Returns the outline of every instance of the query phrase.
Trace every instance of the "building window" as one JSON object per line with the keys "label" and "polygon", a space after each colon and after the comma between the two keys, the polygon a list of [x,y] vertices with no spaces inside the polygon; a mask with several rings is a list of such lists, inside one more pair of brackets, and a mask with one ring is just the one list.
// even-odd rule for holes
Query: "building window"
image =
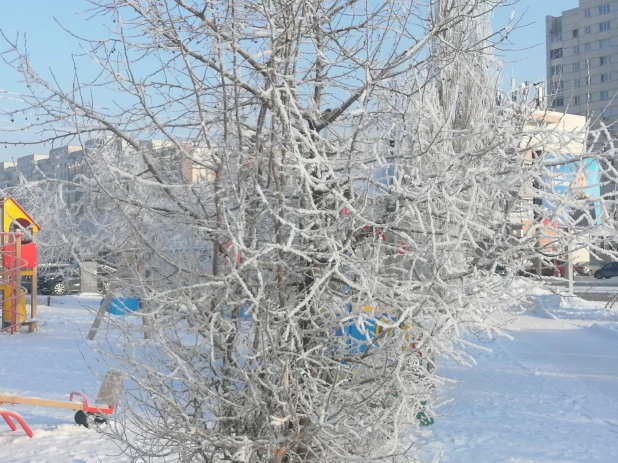
{"label": "building window", "polygon": [[579,35],[579,29],[574,29],[572,32],[572,38],[577,38]]}
{"label": "building window", "polygon": [[563,82],[564,81],[557,81],[552,84],[552,93],[556,93],[562,91],[564,87]]}
{"label": "building window", "polygon": [[558,59],[563,57],[563,49],[561,48],[557,49],[555,49],[550,51],[550,59]]}
{"label": "building window", "polygon": [[578,55],[580,54],[579,45],[578,46],[574,46],[573,49],[573,55]]}
{"label": "building window", "polygon": [[600,57],[600,64],[601,66],[610,64],[611,62],[611,56],[609,55],[607,56]]}
{"label": "building window", "polygon": [[605,90],[600,92],[600,99],[601,101],[610,99],[610,92],[609,90]]}
{"label": "building window", "polygon": [[603,4],[605,5],[601,5],[598,7],[599,15],[602,15],[610,13],[610,4]]}
{"label": "building window", "polygon": [[550,72],[552,76],[562,74],[563,70],[563,65],[561,64],[560,65],[556,65],[552,66],[551,65]]}
{"label": "building window", "polygon": [[557,107],[564,106],[564,98],[562,97],[558,97],[553,100],[553,107]]}
{"label": "building window", "polygon": [[611,46],[611,40],[612,39],[608,38],[599,41],[599,48],[602,49],[610,48]]}
{"label": "building window", "polygon": [[584,16],[587,18],[591,17],[591,10],[592,9],[588,8],[584,10]]}
{"label": "building window", "polygon": [[599,32],[602,32],[610,30],[610,21],[605,21],[601,23],[599,23]]}
{"label": "building window", "polygon": [[585,26],[584,29],[584,33],[586,34],[590,34],[591,32],[591,26]]}
{"label": "building window", "polygon": [[580,79],[575,79],[573,82],[573,88],[580,88]]}
{"label": "building window", "polygon": [[601,118],[605,120],[608,119],[613,116],[613,108],[609,107],[603,110],[601,114]]}
{"label": "building window", "polygon": [[591,43],[589,42],[590,43],[585,43],[584,46],[584,50],[585,52],[589,52],[591,49]]}
{"label": "building window", "polygon": [[575,72],[579,72],[580,70],[580,64],[578,61],[577,63],[573,63],[572,67],[572,71]]}
{"label": "building window", "polygon": [[550,37],[552,43],[562,41],[562,33],[560,32],[558,33],[552,33]]}
{"label": "building window", "polygon": [[600,81],[601,83],[606,82],[611,82],[612,80],[612,73],[605,73],[600,75]]}
{"label": "building window", "polygon": [[573,103],[575,105],[579,105],[581,102],[581,97],[579,96],[574,96]]}

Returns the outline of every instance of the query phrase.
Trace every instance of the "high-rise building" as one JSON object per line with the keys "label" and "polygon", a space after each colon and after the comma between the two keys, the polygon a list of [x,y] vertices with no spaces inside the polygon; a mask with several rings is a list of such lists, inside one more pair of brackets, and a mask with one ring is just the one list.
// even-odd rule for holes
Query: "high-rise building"
{"label": "high-rise building", "polygon": [[549,103],[555,111],[587,116],[593,127],[600,123],[611,124],[618,120],[618,0],[580,0],[577,8],[563,11],[561,16],[546,16],[546,48],[547,76]]}

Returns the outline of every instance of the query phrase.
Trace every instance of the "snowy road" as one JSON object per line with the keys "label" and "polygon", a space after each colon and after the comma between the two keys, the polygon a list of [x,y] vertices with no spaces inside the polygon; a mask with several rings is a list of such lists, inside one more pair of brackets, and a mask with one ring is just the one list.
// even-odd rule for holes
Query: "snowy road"
{"label": "snowy road", "polygon": [[[574,280],[574,293],[581,298],[591,301],[608,302],[618,298],[618,279],[614,278],[607,280],[602,280],[591,277],[576,277]],[[547,278],[543,281],[551,287],[555,288],[561,292],[566,293],[568,288],[568,282],[563,278]]]}
{"label": "snowy road", "polygon": [[[565,318],[541,318],[537,316],[525,316],[517,322],[520,332],[515,334],[515,340],[499,339],[487,345],[493,352],[478,355],[478,365],[472,369],[451,365],[442,374],[465,382],[445,395],[456,400],[444,408],[432,431],[432,437],[443,444],[445,462],[510,462],[515,463],[574,462],[618,462],[618,349],[617,312],[603,314],[599,323],[594,322],[603,312],[581,305],[571,309],[556,307],[550,315]],[[428,448],[437,448],[435,441]]]}

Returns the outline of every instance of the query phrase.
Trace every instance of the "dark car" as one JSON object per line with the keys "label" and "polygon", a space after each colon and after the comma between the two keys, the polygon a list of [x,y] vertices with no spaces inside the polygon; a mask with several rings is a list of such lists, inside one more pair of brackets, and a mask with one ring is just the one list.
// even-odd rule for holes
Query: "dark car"
{"label": "dark car", "polygon": [[499,276],[507,276],[508,272],[508,271],[504,266],[498,265],[494,267],[495,266],[491,265],[489,266],[483,267],[479,270],[485,275],[493,274],[492,273]]}
{"label": "dark car", "polygon": [[501,265],[497,265],[495,268],[494,273],[500,276],[507,276],[508,272],[507,268]]}
{"label": "dark car", "polygon": [[79,268],[77,265],[68,265],[70,266],[54,267],[48,267],[46,272],[42,272],[37,279],[37,284],[39,291],[43,294],[48,294],[61,295],[73,292],[79,292],[81,287],[81,278]]}
{"label": "dark car", "polygon": [[[47,264],[39,264],[37,267],[38,276],[37,274],[37,281],[38,293],[41,288],[41,283],[48,277],[54,275],[58,275],[62,269],[77,265],[68,261],[63,263]],[[32,292],[32,276],[22,276],[21,285],[28,293]]]}
{"label": "dark car", "polygon": [[[561,273],[559,269],[552,265],[544,262],[541,268],[541,276],[549,276],[560,277]],[[518,271],[518,275],[526,277],[537,276],[539,273],[536,265],[535,266],[531,266],[524,268],[526,269]]]}
{"label": "dark car", "polygon": [[[61,265],[47,266],[37,279],[37,285],[40,292],[45,295],[49,294],[60,295],[81,291],[81,275],[79,266],[75,264],[66,265],[62,264]],[[98,265],[97,270],[97,285],[100,292],[104,292],[109,284],[109,277],[115,272],[114,268],[103,265]]]}
{"label": "dark car", "polygon": [[32,292],[32,281],[30,276],[22,276],[21,283],[21,287],[25,289],[27,294]]}
{"label": "dark car", "polygon": [[608,279],[612,277],[618,276],[618,262],[613,262],[605,265],[599,269],[594,273],[594,277],[598,279],[602,279],[604,278]]}

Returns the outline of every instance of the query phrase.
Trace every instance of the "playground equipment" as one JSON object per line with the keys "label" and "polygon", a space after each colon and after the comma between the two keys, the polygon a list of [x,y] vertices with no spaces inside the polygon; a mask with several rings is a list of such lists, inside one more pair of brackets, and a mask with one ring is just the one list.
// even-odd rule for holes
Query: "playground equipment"
{"label": "playground equipment", "polygon": [[[94,405],[90,405],[85,394],[78,392],[72,392],[69,397],[69,401],[49,400],[49,399],[0,394],[0,404],[25,405],[76,410],[74,419],[76,423],[88,427],[92,422],[101,423],[106,421],[105,417],[111,415],[115,408],[120,388],[122,384],[122,375],[118,372],[108,372],[103,381]],[[23,418],[16,412],[0,408],[0,415],[14,432],[17,428],[13,420],[19,424],[29,437],[33,437],[33,433]],[[81,402],[73,399],[80,398]]]}
{"label": "playground equipment", "polygon": [[0,290],[2,297],[2,327],[0,331],[7,331],[12,334],[20,330],[22,325],[28,325],[29,333],[37,330],[36,319],[37,314],[36,297],[31,297],[31,305],[30,318],[27,319],[25,296],[26,290],[21,286],[22,276],[31,276],[32,286],[31,292],[35,296],[37,292],[37,246],[32,240],[41,228],[13,198],[2,197],[0,201]]}
{"label": "playground equipment", "polygon": [[[101,323],[106,312],[115,315],[124,315],[139,310],[140,304],[140,298],[114,297],[112,291],[108,290],[106,293],[104,298],[101,302],[100,307],[94,320],[90,331],[87,337],[88,340],[94,340],[95,337]],[[145,339],[148,339],[149,335],[146,319],[142,317],[142,322],[144,325],[144,333]]]}
{"label": "playground equipment", "polygon": [[[366,304],[361,309],[365,316],[363,321],[359,323],[358,318],[351,319],[341,328],[336,331],[335,335],[344,339],[344,350],[347,355],[363,355],[371,345],[378,345],[380,337],[387,336],[391,329],[385,329],[382,325],[391,325],[398,319],[395,315],[387,311],[376,309]],[[425,357],[418,347],[422,340],[422,335],[412,328],[417,325],[400,324],[397,328],[404,331],[403,338],[408,345],[401,346],[402,350],[412,349],[418,359],[414,362],[425,370],[427,374],[432,374],[436,368],[433,361]],[[421,426],[429,426],[434,424],[434,418],[426,413],[427,400],[420,401],[421,408],[415,415]],[[344,305],[349,313],[353,312],[353,305],[349,303]],[[397,398],[397,392],[392,395]]]}

